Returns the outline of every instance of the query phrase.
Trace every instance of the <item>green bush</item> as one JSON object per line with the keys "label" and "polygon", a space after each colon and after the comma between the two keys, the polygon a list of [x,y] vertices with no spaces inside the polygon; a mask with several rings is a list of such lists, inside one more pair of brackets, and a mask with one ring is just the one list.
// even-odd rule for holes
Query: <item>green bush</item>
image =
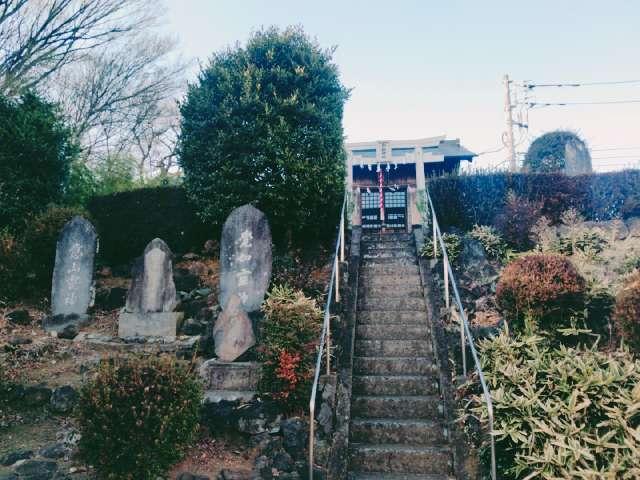
{"label": "green bush", "polygon": [[615,320],[616,330],[618,334],[635,353],[640,353],[640,271],[636,271],[629,276],[624,286],[620,291],[616,299],[615,314]]}
{"label": "green bush", "polygon": [[[600,352],[595,349],[554,348],[541,336],[518,336],[514,338],[503,332],[499,336],[479,341],[481,364],[492,395],[497,464],[500,477],[518,480],[537,478],[544,479],[576,478],[587,479],[640,479],[640,437],[637,432],[640,427],[640,364],[623,352]],[[478,417],[485,432],[487,427],[487,410],[481,395],[474,395],[464,418],[470,421]],[[490,457],[485,436],[480,455],[486,466]]]}
{"label": "green bush", "polygon": [[332,60],[332,50],[324,50],[299,28],[291,27],[281,31],[274,27],[255,32],[246,44],[214,54],[208,66],[202,70],[196,83],[190,86],[185,102],[181,105],[180,163],[185,173],[184,184],[200,215],[204,220],[220,227],[233,208],[252,202],[268,215],[276,245],[284,245],[293,242],[301,246],[310,238],[333,236],[344,191],[343,107],[348,95],[347,89],[341,84],[336,64]]}
{"label": "green bush", "polygon": [[3,301],[14,299],[19,295],[23,288],[25,283],[24,268],[24,256],[19,242],[15,235],[10,233],[6,227],[5,229],[0,230],[0,300]]}
{"label": "green bush", "polygon": [[219,231],[212,229],[208,230],[198,218],[192,205],[188,200],[183,187],[167,187],[144,188],[92,198],[88,206],[89,211],[96,224],[100,238],[100,260],[113,264],[125,264],[142,254],[148,242],[155,238],[161,238],[167,243],[174,253],[185,253],[191,250],[199,251],[207,238],[218,238]]}
{"label": "green bush", "polygon": [[200,384],[190,369],[169,358],[143,358],[129,357],[112,359],[102,362],[95,377],[82,387],[77,413],[81,436],[79,451],[84,460],[95,467],[100,477],[107,479],[154,480],[182,457],[186,449],[196,437],[202,393]]}
{"label": "green bush", "polygon": [[[579,173],[586,173],[591,171],[591,157],[584,141],[575,133],[568,131],[553,131],[542,135],[535,139],[531,144],[525,156],[523,166],[528,172],[549,173],[567,171]],[[575,158],[567,158],[567,146],[570,146]]]}
{"label": "green bush", "polygon": [[508,248],[502,237],[494,227],[486,225],[474,225],[473,229],[469,233],[470,236],[481,243],[488,258],[503,261],[508,255]]}
{"label": "green bush", "polygon": [[503,213],[508,191],[513,191],[517,197],[526,199],[531,202],[542,202],[541,214],[548,218],[551,224],[558,224],[562,213],[572,207],[582,214],[587,220],[602,221],[633,216],[634,208],[629,203],[640,190],[640,170],[628,170],[620,172],[590,174],[571,177],[563,174],[541,174],[479,173],[440,177],[429,179],[428,186],[442,228],[456,227],[468,231],[476,224],[496,226],[497,217]]}
{"label": "green bush", "polygon": [[322,313],[314,300],[305,296],[302,291],[293,289],[287,286],[274,286],[263,306],[265,317],[261,330],[261,339],[262,345],[259,349],[259,356],[263,364],[263,372],[260,387],[262,393],[278,401],[288,410],[306,405],[309,399],[317,352],[317,345],[322,323]]}
{"label": "green bush", "polygon": [[78,153],[77,145],[73,142],[71,132],[64,124],[56,107],[31,93],[26,93],[18,100],[8,99],[0,95],[0,226],[8,226],[14,233],[18,232],[24,227],[31,215],[44,210],[49,203],[61,201],[65,186],[68,180],[69,168],[72,160]]}
{"label": "green bush", "polygon": [[525,328],[538,328],[550,332],[563,326],[571,326],[571,317],[575,312],[583,310],[585,304],[586,282],[567,258],[558,255],[535,254],[523,256],[510,263],[502,272],[496,290],[496,303],[506,319],[514,329],[520,331]]}
{"label": "green bush", "polygon": [[[455,263],[459,256],[462,250],[462,240],[460,236],[454,233],[444,233],[442,237],[447,253],[448,259],[451,264]],[[433,258],[434,252],[433,238],[430,235],[425,241],[420,253],[421,256],[427,258]],[[438,240],[437,247],[437,253],[436,258],[442,258],[442,249]]]}

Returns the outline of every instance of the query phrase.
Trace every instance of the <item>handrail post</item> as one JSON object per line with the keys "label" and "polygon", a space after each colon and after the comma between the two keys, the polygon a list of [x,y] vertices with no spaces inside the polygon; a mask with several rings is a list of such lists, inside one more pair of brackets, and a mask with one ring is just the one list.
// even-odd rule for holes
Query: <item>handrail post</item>
{"label": "handrail post", "polygon": [[448,257],[443,255],[444,275],[445,305],[448,312],[450,306],[449,283],[449,270]]}
{"label": "handrail post", "polygon": [[330,375],[330,371],[331,343],[331,339],[330,320],[329,320],[327,329],[326,340],[326,371],[327,375]]}
{"label": "handrail post", "polygon": [[335,261],[335,299],[336,303],[340,303],[340,292],[339,294],[340,289],[339,282],[340,282],[339,277],[340,277],[339,268],[340,267],[339,262],[339,260],[336,256]]}
{"label": "handrail post", "polygon": [[314,426],[315,428],[314,421],[315,406],[313,402],[310,406],[310,419],[309,442],[309,479],[313,480],[313,465],[314,461],[313,457],[314,447]]}
{"label": "handrail post", "polygon": [[435,217],[435,215],[431,215],[433,216],[433,249],[434,259],[437,259],[438,252],[437,243],[437,227]]}
{"label": "handrail post", "polygon": [[339,238],[340,244],[340,261],[344,263],[345,257],[345,227],[346,219],[343,217],[340,222],[340,240]]}

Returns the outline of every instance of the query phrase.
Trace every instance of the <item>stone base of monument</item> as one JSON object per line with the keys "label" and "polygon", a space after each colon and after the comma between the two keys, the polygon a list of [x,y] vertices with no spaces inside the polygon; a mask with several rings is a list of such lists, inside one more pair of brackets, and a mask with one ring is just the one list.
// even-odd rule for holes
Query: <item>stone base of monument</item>
{"label": "stone base of monument", "polygon": [[123,311],[119,315],[118,330],[118,336],[122,338],[145,337],[157,337],[169,339],[175,339],[179,328],[184,317],[184,312],[135,313]]}
{"label": "stone base of monument", "polygon": [[67,327],[71,325],[78,327],[82,327],[88,325],[90,322],[90,317],[86,314],[78,315],[80,314],[60,314],[56,315],[52,315],[44,318],[43,325],[44,330],[48,332],[55,332],[60,333]]}
{"label": "stone base of monument", "polygon": [[206,361],[200,366],[199,373],[203,381],[205,390],[204,399],[205,403],[217,403],[221,401],[249,401],[254,398],[257,394],[258,385],[261,377],[261,364],[257,362],[223,362],[216,359],[211,359]]}

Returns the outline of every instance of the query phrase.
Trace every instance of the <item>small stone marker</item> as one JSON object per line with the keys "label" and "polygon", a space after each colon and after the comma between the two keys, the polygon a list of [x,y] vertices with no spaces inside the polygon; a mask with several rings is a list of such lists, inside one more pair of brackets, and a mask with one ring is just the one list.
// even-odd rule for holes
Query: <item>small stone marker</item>
{"label": "small stone marker", "polygon": [[251,205],[244,205],[232,211],[223,227],[221,242],[220,261],[220,301],[222,308],[226,308],[232,296],[237,295],[241,300],[242,307],[245,312],[254,312],[260,309],[270,282],[272,266],[272,241],[270,229],[267,219],[262,212]]}
{"label": "small stone marker", "polygon": [[94,290],[93,277],[95,256],[98,245],[98,240],[96,232],[92,224],[81,216],[76,216],[66,223],[61,232],[57,242],[51,294],[52,315],[43,322],[45,330],[58,332],[70,325],[79,326],[88,322],[87,310],[93,304]]}
{"label": "small stone marker", "polygon": [[215,345],[215,352],[219,359],[226,362],[232,362],[255,344],[256,339],[253,331],[252,322],[242,307],[242,303],[241,298],[237,295],[232,295],[228,302],[227,306],[219,316],[215,324],[212,332]]}
{"label": "small stone marker", "polygon": [[119,318],[119,334],[120,338],[133,337],[163,337],[174,340],[183,314],[173,311],[177,303],[172,267],[172,252],[163,240],[156,238],[149,243],[145,249],[143,256],[136,261],[132,270],[132,281],[128,292],[126,305]]}

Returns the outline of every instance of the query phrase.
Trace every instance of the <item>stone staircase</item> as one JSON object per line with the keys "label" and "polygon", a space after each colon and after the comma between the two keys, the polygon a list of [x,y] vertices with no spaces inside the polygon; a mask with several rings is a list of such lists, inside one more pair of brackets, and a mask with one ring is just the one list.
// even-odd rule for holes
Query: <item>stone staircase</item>
{"label": "stone staircase", "polygon": [[433,350],[428,319],[417,262],[415,245],[409,233],[369,234],[362,238],[362,263],[360,268],[351,407],[349,480],[385,479],[394,480],[441,480],[453,478],[453,450],[450,443],[439,386],[439,373]]}

